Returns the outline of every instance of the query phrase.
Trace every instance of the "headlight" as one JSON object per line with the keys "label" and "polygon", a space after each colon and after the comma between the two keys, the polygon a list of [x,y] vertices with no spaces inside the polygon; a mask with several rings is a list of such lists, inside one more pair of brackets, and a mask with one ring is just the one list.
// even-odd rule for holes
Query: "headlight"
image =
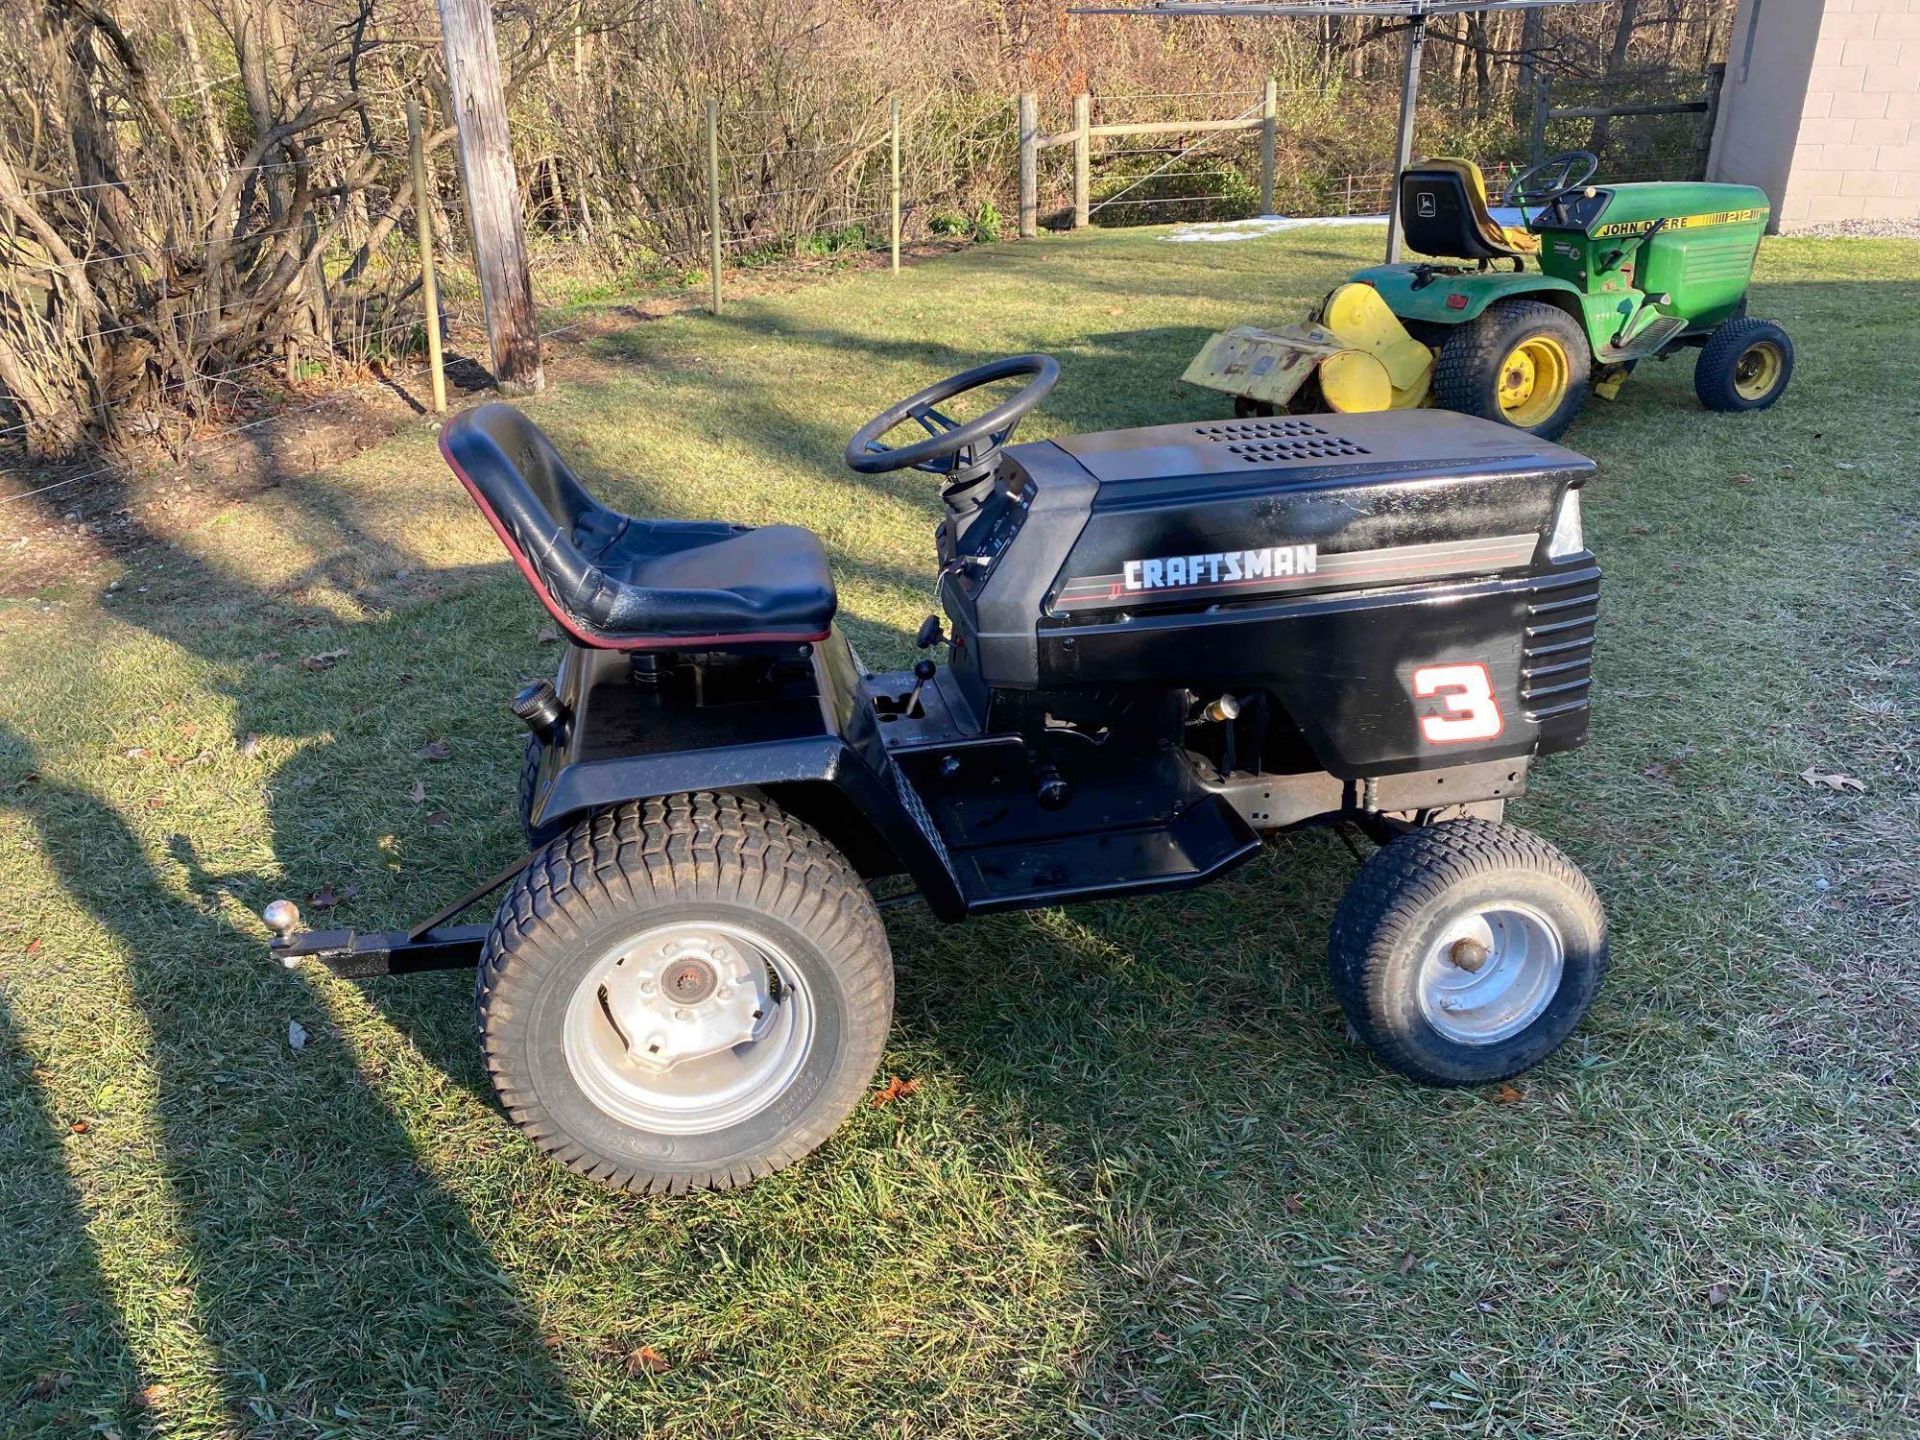
{"label": "headlight", "polygon": [[1569,488],[1562,497],[1548,552],[1549,558],[1555,560],[1563,559],[1585,550],[1580,501],[1580,491],[1576,488]]}

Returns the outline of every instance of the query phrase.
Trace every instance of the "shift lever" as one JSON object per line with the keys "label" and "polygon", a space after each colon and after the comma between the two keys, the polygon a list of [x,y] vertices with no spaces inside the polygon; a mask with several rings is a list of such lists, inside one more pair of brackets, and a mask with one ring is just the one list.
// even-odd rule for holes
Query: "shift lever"
{"label": "shift lever", "polygon": [[937,668],[934,661],[924,658],[915,663],[913,670],[916,683],[904,706],[904,713],[910,717],[917,718],[923,713],[921,702],[921,692],[933,680]]}

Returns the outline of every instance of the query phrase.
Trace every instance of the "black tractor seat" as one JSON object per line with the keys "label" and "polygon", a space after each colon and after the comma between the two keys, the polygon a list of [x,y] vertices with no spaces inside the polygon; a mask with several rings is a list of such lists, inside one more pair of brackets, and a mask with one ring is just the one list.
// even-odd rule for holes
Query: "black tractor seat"
{"label": "black tractor seat", "polygon": [[611,510],[593,499],[539,428],[510,405],[492,402],[454,418],[441,433],[441,451],[556,621],[583,644],[599,648],[641,650],[825,639],[838,603],[825,553],[814,534],[794,526],[741,527],[722,522],[642,520]]}

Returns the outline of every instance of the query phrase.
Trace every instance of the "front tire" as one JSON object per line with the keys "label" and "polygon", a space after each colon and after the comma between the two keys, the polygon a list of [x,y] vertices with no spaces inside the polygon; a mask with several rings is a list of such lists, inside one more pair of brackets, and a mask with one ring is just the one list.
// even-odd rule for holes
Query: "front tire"
{"label": "front tire", "polygon": [[643,1193],[732,1188],[791,1165],[822,1143],[855,1107],[879,1064],[890,1021],[894,981],[890,951],[873,899],[843,856],[818,834],[761,799],[698,793],[622,804],[582,820],[550,844],[515,881],[499,907],[477,971],[476,1002],[484,1060],[502,1105],[531,1140],[570,1168],[610,1186]]}
{"label": "front tire", "polygon": [[1479,1085],[1509,1078],[1533,1067],[1559,1047],[1580,1023],[1597,993],[1609,962],[1604,911],[1586,878],[1560,850],[1518,826],[1467,819],[1415,829],[1377,852],[1363,865],[1337,910],[1330,941],[1330,979],[1350,1024],[1380,1061],[1418,1082],[1439,1086]]}
{"label": "front tire", "polygon": [[1549,440],[1562,435],[1583,407],[1588,394],[1592,360],[1588,338],[1571,316],[1551,303],[1510,298],[1491,305],[1474,320],[1458,326],[1442,346],[1434,371],[1433,394],[1437,406],[1512,425]]}
{"label": "front tire", "polygon": [[1704,407],[1719,412],[1742,412],[1769,408],[1782,396],[1792,376],[1795,350],[1785,329],[1774,322],[1741,317],[1723,322],[1711,333],[1697,360],[1694,381],[1697,396]]}

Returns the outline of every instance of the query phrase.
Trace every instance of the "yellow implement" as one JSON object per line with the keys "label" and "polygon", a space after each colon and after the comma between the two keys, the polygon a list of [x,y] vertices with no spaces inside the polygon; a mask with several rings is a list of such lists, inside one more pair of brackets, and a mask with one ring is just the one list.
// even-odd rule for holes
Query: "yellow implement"
{"label": "yellow implement", "polygon": [[1188,383],[1233,395],[1245,402],[1283,410],[1311,377],[1317,375],[1321,396],[1329,409],[1347,413],[1413,408],[1428,402],[1434,363],[1433,351],[1413,338],[1373,288],[1360,282],[1341,285],[1329,296],[1315,321],[1269,329],[1241,326],[1212,336],[1181,377]]}

